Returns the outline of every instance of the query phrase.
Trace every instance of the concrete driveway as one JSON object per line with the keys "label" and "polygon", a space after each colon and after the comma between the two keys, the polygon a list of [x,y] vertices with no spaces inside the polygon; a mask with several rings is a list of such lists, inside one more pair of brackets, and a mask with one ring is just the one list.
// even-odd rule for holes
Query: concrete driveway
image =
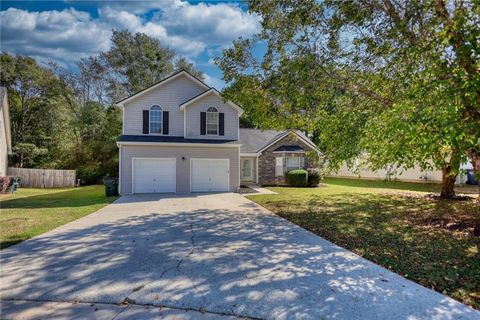
{"label": "concrete driveway", "polygon": [[213,195],[148,195],[126,196],[97,212],[40,236],[2,251],[1,278],[2,318],[66,318],[147,319],[155,317],[177,319],[249,318],[274,319],[480,319],[480,313],[447,297],[413,283],[276,216],[238,194],[217,194]]}

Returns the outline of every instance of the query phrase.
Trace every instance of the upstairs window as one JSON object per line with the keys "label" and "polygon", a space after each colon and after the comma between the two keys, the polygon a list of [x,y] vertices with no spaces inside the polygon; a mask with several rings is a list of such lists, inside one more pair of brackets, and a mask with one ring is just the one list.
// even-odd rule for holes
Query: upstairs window
{"label": "upstairs window", "polygon": [[206,116],[206,134],[209,135],[218,135],[219,119],[219,115],[218,110],[214,107],[210,107],[207,109]]}
{"label": "upstairs window", "polygon": [[150,108],[149,117],[149,132],[155,134],[162,134],[163,121],[162,116],[162,110],[160,106],[156,105],[155,105]]}

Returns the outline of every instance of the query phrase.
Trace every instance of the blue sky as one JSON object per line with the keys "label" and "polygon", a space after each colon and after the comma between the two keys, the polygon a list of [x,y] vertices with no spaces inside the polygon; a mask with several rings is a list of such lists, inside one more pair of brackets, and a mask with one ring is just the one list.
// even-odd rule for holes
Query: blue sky
{"label": "blue sky", "polygon": [[244,4],[237,2],[164,0],[150,1],[0,1],[1,51],[23,54],[31,56],[42,62],[53,60],[68,68],[73,68],[76,61],[83,57],[94,55],[109,48],[111,29],[127,29],[133,32],[142,32],[158,39],[162,44],[171,48],[194,63],[197,68],[205,72],[207,83],[220,89],[224,86],[221,72],[213,63],[213,58],[221,54],[222,49],[227,47],[238,37],[248,37],[260,31],[260,18],[248,13]]}

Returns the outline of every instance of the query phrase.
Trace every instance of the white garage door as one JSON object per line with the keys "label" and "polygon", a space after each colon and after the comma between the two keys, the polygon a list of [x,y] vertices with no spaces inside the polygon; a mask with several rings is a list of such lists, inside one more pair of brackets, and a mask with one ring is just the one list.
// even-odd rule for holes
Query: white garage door
{"label": "white garage door", "polygon": [[155,158],[157,159],[133,159],[133,193],[159,193],[176,192],[176,159]]}
{"label": "white garage door", "polygon": [[191,159],[191,192],[214,192],[229,191],[229,159]]}

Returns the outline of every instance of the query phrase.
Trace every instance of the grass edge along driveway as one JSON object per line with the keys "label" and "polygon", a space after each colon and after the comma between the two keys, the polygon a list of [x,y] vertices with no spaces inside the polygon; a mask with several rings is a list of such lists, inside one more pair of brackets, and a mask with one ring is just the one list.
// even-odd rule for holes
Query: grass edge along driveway
{"label": "grass edge along driveway", "polygon": [[463,201],[437,200],[426,197],[426,193],[439,191],[440,185],[397,182],[370,181],[350,179],[326,178],[319,188],[303,188],[269,187],[279,194],[247,196],[252,200],[272,211],[282,217],[326,239],[422,285],[433,289],[480,310],[480,239],[474,238],[470,234],[474,219],[480,208],[474,200]]}
{"label": "grass edge along driveway", "polygon": [[20,188],[16,193],[7,195],[0,195],[0,249],[5,248],[43,233],[94,212],[114,201],[116,197],[106,197],[104,191],[104,185],[94,185],[75,188],[58,188],[54,189]]}

